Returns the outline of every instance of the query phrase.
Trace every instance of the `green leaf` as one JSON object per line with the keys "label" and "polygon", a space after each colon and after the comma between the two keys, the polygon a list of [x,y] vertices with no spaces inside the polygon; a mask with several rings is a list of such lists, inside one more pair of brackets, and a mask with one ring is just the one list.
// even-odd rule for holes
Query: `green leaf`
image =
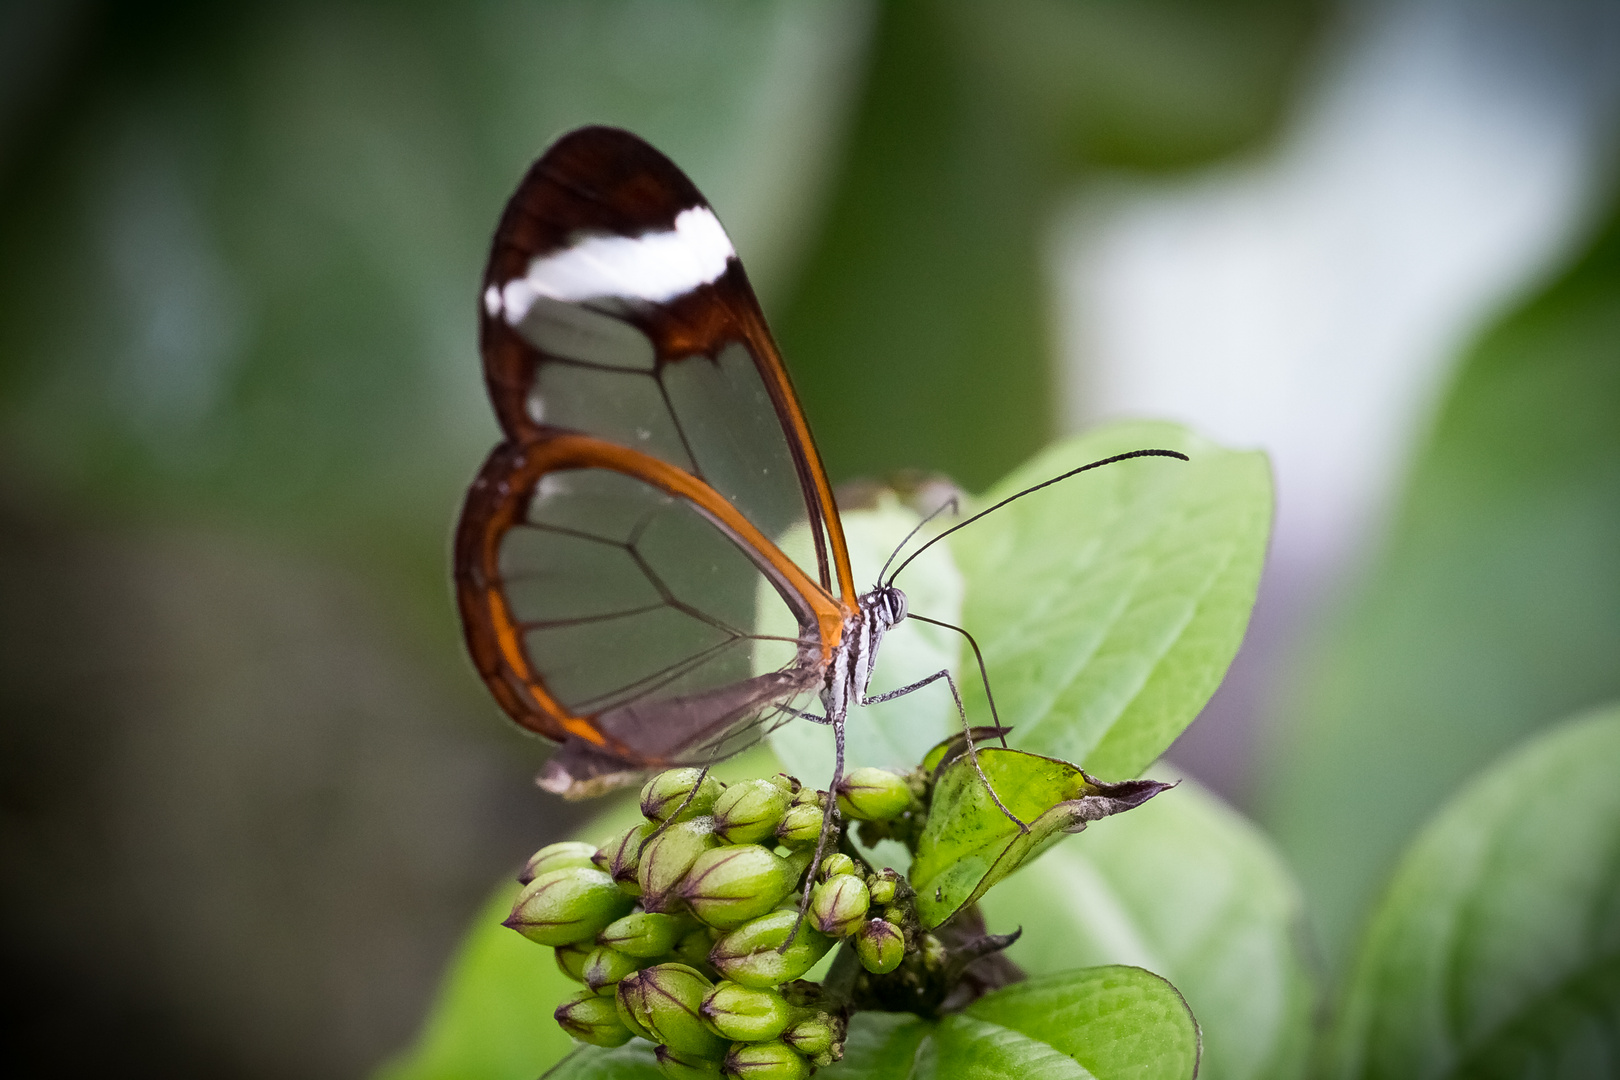
{"label": "green leaf", "polygon": [[1134,967],[1108,966],[1068,972],[1007,987],[981,998],[961,1014],[950,1016],[935,1024],[907,1014],[858,1013],[851,1022],[844,1059],[821,1073],[830,1080],[942,1080],[1039,1077],[1057,1080],[1184,1080],[1196,1074],[1199,1057],[1198,1024],[1176,989],[1160,977]]}
{"label": "green leaf", "polygon": [[664,1080],[656,1059],[653,1045],[641,1039],[634,1039],[621,1047],[609,1049],[593,1046],[579,1046],[565,1058],[543,1074],[545,1080]]}
{"label": "green leaf", "polygon": [[[926,928],[938,926],[1066,833],[1080,832],[1092,821],[1136,807],[1169,786],[1153,781],[1129,781],[1119,784],[1101,784],[1066,762],[1007,749],[983,748],[977,752],[979,764],[1002,804],[998,806],[974,767],[972,756],[965,753],[946,764],[935,783],[930,810],[909,875],[917,894],[917,912]],[[1010,819],[1002,807],[1019,817],[1021,824]]]}
{"label": "green leaf", "polygon": [[[1343,960],[1381,883],[1411,835],[1462,782],[1537,728],[1620,695],[1620,370],[1620,201],[1586,253],[1544,292],[1491,326],[1465,359],[1422,451],[1384,551],[1368,575],[1345,592],[1350,601],[1308,660],[1274,727],[1285,735],[1268,765],[1260,812],[1299,872],[1330,960]],[[1379,798],[1367,799],[1363,784],[1376,775]]]}
{"label": "green leaf", "polygon": [[1076,966],[1115,963],[1138,965],[1163,975],[1181,991],[1199,1019],[1204,1039],[1203,1080],[1283,1080],[1301,1075],[1308,1051],[1317,996],[1305,950],[1301,898],[1287,868],[1263,835],[1243,817],[1193,783],[1185,782],[1135,811],[1096,823],[1078,840],[1054,848],[1002,887],[989,891],[979,903],[988,925],[996,931],[1024,928],[1007,955],[1032,975],[1052,974]]}
{"label": "green leaf", "polygon": [[[968,584],[962,623],[980,640],[1002,721],[1015,727],[1012,739],[1022,748],[1082,764],[1096,776],[1129,777],[1144,770],[1194,718],[1220,682],[1246,631],[1269,535],[1272,502],[1271,473],[1263,453],[1227,451],[1169,423],[1131,423],[1110,426],[1045,451],[998,484],[979,501],[983,506],[1092,460],[1137,448],[1167,448],[1188,454],[1190,462],[1153,458],[1128,461],[1090,472],[1009,505],[952,537],[952,548]],[[975,723],[988,723],[988,707],[977,679],[968,679],[964,688]]]}
{"label": "green leaf", "polygon": [[904,1080],[915,1075],[915,1063],[921,1046],[934,1030],[935,1024],[908,1013],[862,1012],[852,1016],[845,1041],[845,1054],[843,1060],[817,1072],[825,1080]]}
{"label": "green leaf", "polygon": [[[1159,1080],[1196,1076],[1200,1054],[1199,1027],[1183,996],[1168,981],[1139,967],[1107,966],[1079,970],[1020,983],[990,993],[969,1006],[963,1018],[1015,1032],[1050,1048],[1084,1068],[1075,1075],[1094,1076],[1101,1080],[1123,1077]],[[942,1022],[938,1039],[943,1049],[958,1018]],[[973,1075],[953,1068],[942,1068],[939,1077]],[[980,1029],[972,1033],[982,1040],[988,1033]],[[1029,1072],[1011,1075],[1049,1075]]]}
{"label": "green leaf", "polygon": [[1468,784],[1421,833],[1407,851],[1370,924],[1357,957],[1331,1049],[1331,1075],[1342,1078],[1498,1076],[1580,1077],[1620,1075],[1620,782],[1620,707],[1611,707],[1554,729],[1513,753]]}
{"label": "green leaf", "polygon": [[978,1080],[1023,1080],[1030,1077],[1050,1078],[1054,1080],[1093,1080],[1093,1075],[1077,1062],[1052,1046],[1006,1027],[957,1014],[946,1018],[919,1049],[914,1074],[921,1080],[955,1080],[959,1078]]}

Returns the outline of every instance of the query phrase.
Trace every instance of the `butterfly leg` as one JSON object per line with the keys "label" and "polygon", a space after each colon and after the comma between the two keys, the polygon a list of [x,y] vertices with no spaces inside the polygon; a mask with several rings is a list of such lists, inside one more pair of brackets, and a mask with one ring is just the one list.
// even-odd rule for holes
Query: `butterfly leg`
{"label": "butterfly leg", "polygon": [[806,916],[816,876],[836,825],[837,813],[837,789],[843,775],[845,749],[844,716],[839,713],[825,720],[833,726],[835,743],[835,768],[833,777],[828,789],[822,824],[814,854],[807,872],[799,906],[798,917],[790,934],[777,951],[783,954],[794,940]]}
{"label": "butterfly leg", "polygon": [[790,713],[795,719],[802,719],[818,725],[828,725],[833,723],[832,719],[828,717],[811,713],[785,705],[776,707],[780,711]]}
{"label": "butterfly leg", "polygon": [[1003,803],[981,766],[962,698],[948,670],[944,669],[906,686],[880,694],[863,697],[860,704],[864,706],[895,699],[909,694],[943,678],[950,690],[961,720],[967,741],[967,749],[974,768],[998,809],[1023,832],[1028,831],[1028,826]]}

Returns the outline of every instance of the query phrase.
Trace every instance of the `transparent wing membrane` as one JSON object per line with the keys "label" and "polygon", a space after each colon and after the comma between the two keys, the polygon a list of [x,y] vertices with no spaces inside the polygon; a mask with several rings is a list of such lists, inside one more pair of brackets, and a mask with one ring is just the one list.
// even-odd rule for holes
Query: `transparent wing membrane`
{"label": "transparent wing membrane", "polygon": [[594,306],[542,297],[535,300],[516,327],[522,335],[544,353],[559,360],[636,371],[651,371],[656,358],[651,340],[622,318],[623,311],[600,310],[609,302],[599,302]]}
{"label": "transparent wing membrane", "polygon": [[[725,497],[769,537],[793,536],[798,546],[785,554],[809,568],[818,566],[813,536],[795,524],[821,518],[801,484],[795,459],[755,357],[743,341],[727,342],[714,356],[690,355],[653,364],[640,362],[653,353],[650,340],[622,317],[582,305],[541,300],[516,329],[538,354],[533,381],[527,391],[526,414],[541,425],[594,435],[647,453],[694,475]],[[586,317],[594,329],[586,347],[575,345],[567,355],[547,351],[571,332]],[[603,327],[619,328],[610,335]]]}
{"label": "transparent wing membrane", "polygon": [[[745,550],[688,502],[641,480],[605,469],[570,469],[546,474],[534,487],[525,517],[506,531],[499,547],[500,582],[532,667],[554,698],[576,716],[601,715],[634,705],[705,696],[770,674],[793,674],[803,649],[814,647],[780,593]],[[701,755],[713,742],[754,721],[772,701],[738,700],[736,715],[719,716],[714,730],[704,730],[685,753]]]}

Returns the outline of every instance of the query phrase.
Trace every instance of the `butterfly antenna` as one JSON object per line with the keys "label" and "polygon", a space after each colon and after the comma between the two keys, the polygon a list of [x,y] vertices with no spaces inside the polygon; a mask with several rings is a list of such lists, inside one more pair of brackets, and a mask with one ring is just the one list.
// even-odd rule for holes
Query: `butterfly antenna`
{"label": "butterfly antenna", "polygon": [[959,499],[954,494],[920,521],[893,550],[877,576],[879,583],[883,580],[895,558],[928,523],[948,509],[954,514],[959,511]]}
{"label": "butterfly antenna", "polygon": [[1022,490],[971,516],[931,538],[903,561],[888,578],[885,584],[890,585],[909,564],[932,545],[957,531],[1020,498],[1084,472],[1104,466],[1131,459],[1145,457],[1164,457],[1187,461],[1191,460],[1186,455],[1176,451],[1163,449],[1144,449],[1127,452],[1095,461],[1071,470]]}

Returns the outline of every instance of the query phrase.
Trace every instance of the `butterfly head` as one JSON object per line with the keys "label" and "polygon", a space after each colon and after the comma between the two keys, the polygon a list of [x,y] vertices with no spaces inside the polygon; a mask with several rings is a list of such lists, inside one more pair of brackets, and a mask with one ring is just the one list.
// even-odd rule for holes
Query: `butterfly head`
{"label": "butterfly head", "polygon": [[891,585],[880,585],[862,596],[860,602],[863,609],[873,615],[885,628],[892,627],[905,619],[908,611],[907,599],[903,591]]}

